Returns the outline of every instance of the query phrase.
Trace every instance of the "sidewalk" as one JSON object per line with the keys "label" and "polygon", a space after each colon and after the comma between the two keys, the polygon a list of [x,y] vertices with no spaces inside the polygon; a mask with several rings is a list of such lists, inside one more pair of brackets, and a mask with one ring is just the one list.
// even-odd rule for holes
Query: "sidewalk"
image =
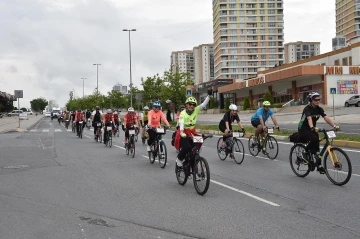
{"label": "sidewalk", "polygon": [[28,115],[28,119],[26,120],[20,120],[20,129],[19,126],[19,120],[17,116],[8,117],[6,116],[0,119],[0,133],[19,132],[21,132],[29,129],[37,124],[39,121],[45,117],[42,115],[34,116],[36,115]]}

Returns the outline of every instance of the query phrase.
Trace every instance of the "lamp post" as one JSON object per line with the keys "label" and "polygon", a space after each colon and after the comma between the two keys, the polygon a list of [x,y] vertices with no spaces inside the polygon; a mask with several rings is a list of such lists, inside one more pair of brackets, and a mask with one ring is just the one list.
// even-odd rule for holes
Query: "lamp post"
{"label": "lamp post", "polygon": [[102,64],[100,64],[96,63],[92,64],[97,66],[97,89],[96,87],[97,91],[97,95],[99,93],[98,84],[98,66]]}
{"label": "lamp post", "polygon": [[123,31],[127,31],[129,34],[129,50],[130,66],[130,104],[131,104],[130,106],[132,107],[132,72],[131,57],[131,33],[132,31],[136,31],[136,29],[123,29]]}
{"label": "lamp post", "polygon": [[84,80],[88,78],[81,78],[83,81],[83,99],[84,97]]}

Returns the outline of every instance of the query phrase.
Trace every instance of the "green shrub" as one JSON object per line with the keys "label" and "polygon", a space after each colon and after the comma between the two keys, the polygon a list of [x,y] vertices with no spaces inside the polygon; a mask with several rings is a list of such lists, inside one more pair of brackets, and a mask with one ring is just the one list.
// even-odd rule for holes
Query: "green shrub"
{"label": "green shrub", "polygon": [[224,108],[226,110],[228,110],[230,105],[230,99],[228,98],[226,98]]}
{"label": "green shrub", "polygon": [[269,101],[272,105],[274,101],[274,99],[270,92],[268,90],[265,94],[263,99],[265,100],[263,101]]}
{"label": "green shrub", "polygon": [[247,97],[244,98],[243,106],[243,110],[247,110],[250,106],[249,98]]}
{"label": "green shrub", "polygon": [[277,104],[273,104],[272,107],[273,108],[282,108],[282,104],[278,103]]}

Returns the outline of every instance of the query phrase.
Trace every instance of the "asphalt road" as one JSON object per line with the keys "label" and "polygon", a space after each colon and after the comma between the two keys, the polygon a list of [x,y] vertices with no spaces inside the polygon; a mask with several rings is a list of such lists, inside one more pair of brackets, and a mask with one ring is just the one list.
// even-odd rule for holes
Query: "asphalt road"
{"label": "asphalt road", "polygon": [[176,153],[170,142],[171,131],[165,137],[169,162],[165,169],[161,169],[157,163],[151,164],[147,158],[146,147],[138,141],[135,159],[126,155],[122,143],[124,134],[121,132],[120,138],[115,138],[113,148],[109,148],[94,141],[92,132],[86,129],[83,140],[78,138],[55,121],[51,124],[50,119],[45,119],[31,132],[4,134],[0,135],[0,238],[47,238],[217,238],[360,238],[360,209],[359,205],[360,187],[360,151],[346,150],[353,163],[353,176],[348,184],[341,187],[333,185],[325,176],[314,172],[305,178],[297,178],[291,170],[288,161],[288,156],[291,144],[279,142],[280,150],[277,160],[268,160],[262,155],[258,157],[246,156],[242,165],[237,165],[231,160],[220,161],[215,149],[218,138],[208,139],[205,143],[201,155],[208,160],[211,172],[211,181],[209,190],[205,196],[198,196],[190,179],[184,187],[177,183],[174,172]]}

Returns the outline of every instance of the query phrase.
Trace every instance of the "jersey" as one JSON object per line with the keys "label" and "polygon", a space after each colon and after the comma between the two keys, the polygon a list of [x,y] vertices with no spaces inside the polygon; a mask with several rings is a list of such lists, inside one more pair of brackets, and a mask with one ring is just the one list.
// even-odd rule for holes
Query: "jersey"
{"label": "jersey", "polygon": [[104,118],[103,116],[105,123],[105,124],[109,124],[111,120],[112,122],[113,118],[113,114],[112,113],[110,114],[104,114]]}
{"label": "jersey", "polygon": [[194,129],[197,121],[197,117],[200,112],[200,106],[196,106],[198,107],[195,107],[193,112],[190,116],[184,109],[180,114],[179,119],[179,124],[184,124],[184,129]]}
{"label": "jersey", "polygon": [[97,123],[100,122],[101,122],[101,113],[100,112],[96,112],[94,115],[93,121]]}
{"label": "jersey", "polygon": [[143,121],[147,121],[148,119],[149,111],[145,112],[147,111],[143,111],[142,115],[142,119]]}
{"label": "jersey", "polygon": [[230,130],[231,128],[232,130],[232,128],[231,124],[236,121],[238,124],[240,121],[240,119],[238,115],[239,114],[231,115],[230,111],[225,113],[222,120],[220,121],[219,126],[223,127],[221,128],[226,128],[226,126],[225,122],[228,122]]}
{"label": "jersey", "polygon": [[310,127],[307,118],[309,116],[311,116],[312,120],[313,126],[316,127],[316,123],[320,116],[325,117],[326,115],[326,114],[322,108],[318,106],[315,107],[308,105],[304,108],[301,119],[298,125],[298,128],[299,130],[304,129],[310,129]]}
{"label": "jersey", "polygon": [[133,126],[136,122],[138,119],[138,115],[137,117],[136,113],[132,114],[126,113],[125,117],[124,115],[124,119],[126,122],[126,128],[129,128]]}
{"label": "jersey", "polygon": [[115,122],[119,122],[119,115],[117,114],[115,114],[113,115],[114,119]]}
{"label": "jersey", "polygon": [[76,112],[76,116],[75,117],[77,122],[85,120],[84,119],[84,114],[81,112]]}
{"label": "jersey", "polygon": [[163,112],[160,110],[156,112],[153,110],[152,109],[149,113],[148,123],[151,127],[156,128],[160,127],[161,123],[161,120],[163,120],[166,125],[170,125],[169,124]]}
{"label": "jersey", "polygon": [[268,118],[272,116],[274,114],[272,110],[270,108],[267,113],[265,112],[263,107],[261,108],[259,108],[256,112],[251,118],[251,121],[260,122],[259,116],[263,117],[262,118],[264,123],[266,122]]}

